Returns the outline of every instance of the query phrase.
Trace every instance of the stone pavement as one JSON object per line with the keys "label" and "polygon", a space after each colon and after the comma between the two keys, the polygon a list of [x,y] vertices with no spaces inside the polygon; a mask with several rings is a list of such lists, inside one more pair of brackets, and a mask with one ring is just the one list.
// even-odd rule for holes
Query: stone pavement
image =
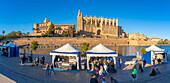
{"label": "stone pavement", "polygon": [[[52,74],[51,76],[46,76],[45,73],[45,69],[44,71],[45,66],[35,66],[33,67],[29,65],[20,65],[20,62],[19,57],[12,57],[8,58],[0,57],[0,73],[17,82],[18,83],[49,83],[53,82],[60,83],[89,83],[91,76],[91,74],[87,74],[86,71],[87,70],[82,70],[78,73],[77,73],[57,72],[56,70],[57,75]],[[165,80],[164,81],[164,83],[166,83],[169,79],[167,78],[165,77],[169,76],[170,72],[170,64],[166,64],[164,65],[153,67],[149,67],[145,68],[143,73],[139,72],[138,73],[138,80],[134,82],[144,83],[147,82],[145,83],[153,82],[158,83],[163,81],[158,81],[163,79]],[[106,77],[109,82],[111,76],[112,77],[113,77],[119,81],[119,82],[124,83],[129,83],[133,82],[132,80],[131,73],[131,69],[129,70],[121,70],[124,68],[118,68],[118,72],[116,73],[112,73],[110,74]],[[151,77],[149,75],[152,69],[153,68],[159,68],[160,72],[163,73],[159,76]],[[46,62],[51,62],[51,56],[47,55],[45,55],[46,59]],[[39,56],[41,55],[34,55],[34,59],[37,56],[41,57]]]}
{"label": "stone pavement", "polygon": [[3,75],[1,73],[0,76],[0,82],[3,83],[16,83],[16,82]]}

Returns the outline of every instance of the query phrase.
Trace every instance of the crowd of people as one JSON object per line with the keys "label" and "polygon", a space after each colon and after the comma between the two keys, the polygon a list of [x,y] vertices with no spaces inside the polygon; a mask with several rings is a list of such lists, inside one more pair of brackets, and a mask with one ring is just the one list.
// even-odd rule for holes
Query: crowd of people
{"label": "crowd of people", "polygon": [[[107,74],[108,76],[110,72],[111,73],[116,72],[116,70],[114,66],[115,66],[113,58],[108,58],[100,59],[102,58],[98,59],[92,58],[90,61],[90,72],[91,70],[93,74],[92,77],[93,79],[94,77],[99,80],[97,80],[98,82],[105,81],[105,77]],[[96,83],[95,81],[94,83]]]}
{"label": "crowd of people", "polygon": [[39,57],[37,55],[36,59],[33,59],[33,55],[31,54],[29,54],[31,55],[26,57],[24,53],[23,55],[22,52],[20,56],[21,64],[21,65],[25,65],[23,64],[27,62],[30,63],[32,63],[32,66],[36,66],[34,65],[38,66],[40,61],[40,63],[42,64],[40,65],[44,65],[45,61],[45,57],[43,56],[41,56],[41,60],[39,60]]}

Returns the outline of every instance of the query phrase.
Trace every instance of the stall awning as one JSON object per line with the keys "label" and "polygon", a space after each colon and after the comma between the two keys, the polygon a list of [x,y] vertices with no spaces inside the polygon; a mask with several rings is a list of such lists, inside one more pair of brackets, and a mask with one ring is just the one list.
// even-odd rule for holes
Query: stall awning
{"label": "stall awning", "polygon": [[146,47],[146,51],[150,51],[159,52],[165,52],[165,49],[162,49],[154,45],[151,46],[147,48]]}
{"label": "stall awning", "polygon": [[65,56],[63,55],[68,56],[77,56],[79,52],[80,52],[82,51],[69,44],[67,44],[57,49],[50,52],[50,55],[62,55]]}
{"label": "stall awning", "polygon": [[8,47],[4,46],[0,45],[0,48],[6,48]]}
{"label": "stall awning", "polygon": [[2,46],[11,47],[16,47],[14,46],[18,47],[18,45],[16,45],[11,42],[10,42],[5,45]]}
{"label": "stall awning", "polygon": [[87,51],[87,56],[100,57],[108,57],[117,56],[117,53],[114,51],[101,44],[100,44],[96,46],[91,49],[92,50]]}

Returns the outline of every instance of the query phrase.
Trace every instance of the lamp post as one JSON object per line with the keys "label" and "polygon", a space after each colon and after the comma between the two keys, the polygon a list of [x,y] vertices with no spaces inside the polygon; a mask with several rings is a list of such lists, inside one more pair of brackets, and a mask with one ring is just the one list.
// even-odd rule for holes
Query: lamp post
{"label": "lamp post", "polygon": [[29,45],[31,44],[28,44],[27,47],[28,51],[27,56],[29,53]]}

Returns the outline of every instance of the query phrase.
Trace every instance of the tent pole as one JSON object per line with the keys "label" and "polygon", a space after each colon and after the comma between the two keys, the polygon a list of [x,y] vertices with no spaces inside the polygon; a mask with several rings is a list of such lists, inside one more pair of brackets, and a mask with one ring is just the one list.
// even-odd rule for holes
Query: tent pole
{"label": "tent pole", "polygon": [[116,62],[116,57],[113,57],[114,63],[114,68],[117,69],[117,68],[116,65],[117,67]]}
{"label": "tent pole", "polygon": [[89,65],[90,56],[88,56],[87,59],[87,70],[90,70]]}
{"label": "tent pole", "polygon": [[77,70],[79,70],[79,57],[76,56],[77,60]]}

